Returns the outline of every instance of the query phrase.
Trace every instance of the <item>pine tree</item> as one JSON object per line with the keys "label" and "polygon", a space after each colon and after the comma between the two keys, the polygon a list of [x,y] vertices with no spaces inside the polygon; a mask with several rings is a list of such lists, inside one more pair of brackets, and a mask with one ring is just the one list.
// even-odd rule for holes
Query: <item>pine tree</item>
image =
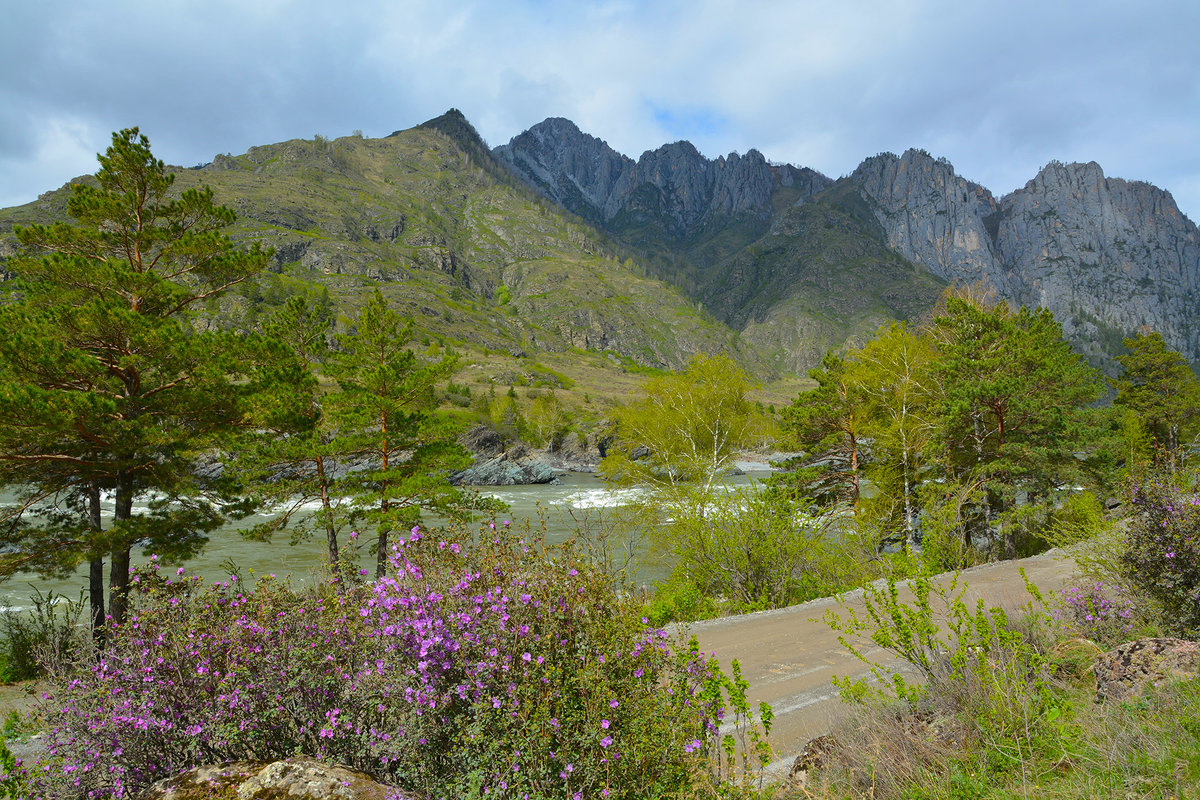
{"label": "pine tree", "polygon": [[1173,470],[1177,467],[1183,439],[1200,416],[1200,383],[1182,355],[1168,349],[1159,332],[1149,331],[1123,341],[1129,352],[1116,358],[1125,370],[1115,384],[1117,392],[1115,404],[1131,411],[1153,443],[1155,460]]}
{"label": "pine tree", "polygon": [[[238,250],[222,231],[235,220],[232,210],[215,204],[210,188],[173,191],[174,178],[151,153],[148,139],[135,128],[115,133],[94,181],[73,185],[67,211],[74,221],[16,229],[25,254],[10,265],[19,278],[0,314],[5,337],[0,338],[0,483],[19,490],[23,503],[9,518],[3,571],[63,572],[83,559],[90,561],[93,622],[98,635],[104,620],[101,575],[104,557],[110,560],[109,615],[118,624],[125,616],[131,549],[137,544],[181,560],[197,551],[231,508],[224,484],[202,481],[194,470],[195,458],[242,421],[242,401],[261,386],[247,371],[253,363],[247,339],[222,332],[198,332],[189,322],[190,310],[264,269],[270,254],[259,249]],[[109,529],[101,530],[100,493],[113,492],[116,507]],[[134,512],[136,498],[146,500],[147,510]]]}
{"label": "pine tree", "polygon": [[800,470],[799,481],[809,482],[815,479],[822,488],[819,494],[831,495],[857,509],[859,498],[862,461],[862,441],[872,412],[870,408],[871,396],[851,374],[845,357],[829,352],[823,359],[820,367],[809,370],[809,376],[819,384],[815,388],[802,393],[782,412],[783,426],[808,453],[823,460],[833,459],[831,466]]}
{"label": "pine tree", "polygon": [[424,362],[409,348],[414,326],[389,307],[378,288],[351,323],[351,332],[338,336],[339,349],[328,368],[340,389],[327,399],[332,426],[337,431],[339,452],[349,454],[370,467],[348,472],[337,487],[352,499],[357,513],[373,524],[377,533],[377,578],[385,575],[390,534],[420,521],[422,512],[463,519],[474,505],[474,500],[450,484],[447,474],[470,465],[470,455],[455,440],[461,426],[437,408],[435,384],[451,376],[457,362],[449,354],[434,362]]}
{"label": "pine tree", "polygon": [[[261,504],[272,505],[279,511],[270,520],[244,532],[248,537],[266,540],[282,528],[291,528],[294,543],[315,529],[325,534],[330,567],[336,569],[339,561],[339,531],[350,522],[349,502],[339,493],[338,479],[352,459],[330,424],[317,372],[328,355],[328,337],[333,326],[329,310],[301,296],[292,296],[283,307],[264,322],[264,332],[278,348],[273,352],[278,392],[265,397],[253,414],[254,426],[240,440],[232,465],[240,480]],[[316,513],[306,517],[297,513],[313,502],[319,503]]]}
{"label": "pine tree", "polygon": [[[1055,485],[1081,472],[1076,454],[1089,444],[1087,407],[1101,396],[1104,387],[1099,375],[1063,340],[1060,326],[1047,309],[1011,311],[1005,304],[990,305],[952,297],[946,301],[946,311],[934,320],[931,330],[938,343],[938,357],[933,370],[940,385],[939,438],[950,476],[958,480],[968,476],[982,483],[986,496],[983,508],[989,537],[999,522],[999,514],[1013,510],[1018,491],[1030,499],[1044,498]],[[1007,558],[1016,558],[1016,541],[1010,528],[1005,530],[1004,551]]]}

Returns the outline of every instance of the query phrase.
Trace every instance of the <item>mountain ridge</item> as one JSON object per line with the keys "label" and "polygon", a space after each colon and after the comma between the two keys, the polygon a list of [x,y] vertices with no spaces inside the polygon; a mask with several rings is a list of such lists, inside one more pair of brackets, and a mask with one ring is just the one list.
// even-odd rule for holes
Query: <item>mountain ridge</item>
{"label": "mountain ridge", "polygon": [[[461,112],[453,110],[380,139],[294,140],[259,146],[178,172],[180,188],[206,181],[239,214],[237,237],[275,247],[274,287],[295,280],[325,284],[337,302],[353,305],[364,290],[376,284],[429,335],[510,353],[596,351],[652,367],[679,368],[695,352],[730,352],[760,374],[803,373],[829,349],[840,349],[873,335],[881,324],[921,319],[948,284],[986,283],[1012,303],[1047,306],[1059,318],[1069,339],[1097,365],[1111,367],[1123,336],[1151,326],[1193,362],[1200,359],[1200,235],[1168,193],[1147,183],[1106,177],[1099,165],[1050,163],[1025,185],[1001,197],[958,174],[948,160],[915,149],[866,157],[851,174],[834,179],[809,168],[769,162],[758,149],[707,159],[690,142],[669,143],[630,159],[562,117],[548,119],[491,149]],[[25,206],[0,211],[0,233],[14,225],[63,217],[66,187]],[[11,237],[0,237],[0,259],[15,252]]]}
{"label": "mountain ridge", "polygon": [[[1097,365],[1110,368],[1122,348],[1120,337],[1150,326],[1193,362],[1200,361],[1200,234],[1167,192],[1148,183],[1106,177],[1098,164],[1048,164],[1023,186],[997,199],[989,189],[958,174],[950,162],[918,149],[866,157],[852,173],[836,181],[808,168],[769,163],[757,150],[710,159],[679,143],[647,151],[635,162],[559,117],[535,125],[492,151],[535,190],[652,257],[665,238],[672,241],[677,264],[659,272],[743,333],[745,311],[731,307],[718,288],[730,284],[730,269],[744,274],[747,255],[796,204],[825,202],[830,187],[846,183],[859,193],[879,228],[865,225],[857,235],[882,240],[890,250],[948,284],[985,284],[1010,303],[1048,307],[1060,320],[1069,339]],[[564,187],[591,188],[588,171],[579,169],[582,140],[603,159],[609,179],[604,193],[578,191],[568,200]],[[723,236],[729,229],[741,232],[727,252],[705,258],[701,237]],[[840,202],[844,208],[848,189],[842,188]]]}

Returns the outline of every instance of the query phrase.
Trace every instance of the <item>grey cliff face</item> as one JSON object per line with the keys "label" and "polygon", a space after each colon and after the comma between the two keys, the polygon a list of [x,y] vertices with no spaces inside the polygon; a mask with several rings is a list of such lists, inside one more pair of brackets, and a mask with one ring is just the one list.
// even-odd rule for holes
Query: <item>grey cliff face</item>
{"label": "grey cliff face", "polygon": [[1051,309],[1069,337],[1087,349],[1108,331],[1128,335],[1145,325],[1160,332],[1168,343],[1193,361],[1200,360],[1200,331],[1194,321],[1200,289],[1200,241],[1196,226],[1179,211],[1170,194],[1145,183],[1106,178],[1097,164],[1050,164],[1026,185],[997,202],[986,190],[956,175],[949,163],[912,149],[900,157],[887,154],[868,159],[850,176],[875,203],[875,212],[892,248],[951,283],[985,282],[1013,303]]}
{"label": "grey cliff face", "polygon": [[1080,335],[1095,330],[1091,318],[1129,333],[1145,325],[1160,332],[1168,344],[1192,360],[1200,360],[1200,332],[1194,324],[1200,281],[1200,236],[1195,225],[1179,211],[1170,194],[1145,183],[1106,178],[1098,164],[1051,164],[1021,189],[1002,199],[995,241],[1008,269],[1021,278],[1013,299],[1024,304],[1048,307],[1068,326],[1081,326]]}
{"label": "grey cliff face", "polygon": [[521,178],[569,210],[587,217],[586,211],[604,210],[608,205],[610,198],[623,192],[635,167],[632,160],[609,147],[604,141],[581,132],[571,121],[560,118],[549,118],[492,151],[498,158],[511,166]]}
{"label": "grey cliff face", "polygon": [[666,220],[675,235],[686,236],[707,221],[747,213],[766,218],[772,213],[771,198],[777,186],[795,187],[810,195],[827,187],[833,181],[811,170],[771,166],[758,150],[708,160],[689,142],[675,142],[644,153],[636,162],[610,148],[605,142],[583,133],[569,121],[552,117],[494,149],[494,155],[511,166],[522,179],[559,204],[584,217],[606,225],[622,214]]}
{"label": "grey cliff face", "polygon": [[923,265],[937,276],[952,282],[986,282],[1004,294],[1007,275],[984,224],[984,219],[996,210],[996,202],[987,190],[958,176],[947,161],[935,159],[925,152],[911,149],[899,157],[889,153],[866,159],[850,177],[876,204],[876,217],[884,229],[889,246],[908,259]]}
{"label": "grey cliff face", "polygon": [[[1106,178],[1097,164],[1050,164],[1025,186],[998,200],[986,189],[958,175],[950,163],[917,149],[900,155],[884,154],[867,159],[848,178],[865,200],[862,213],[878,221],[888,248],[952,284],[984,283],[1013,303],[1049,308],[1078,347],[1105,362],[1124,337],[1146,326],[1161,332],[1168,344],[1193,361],[1200,361],[1200,236],[1195,225],[1178,210],[1170,194],[1145,183]],[[665,236],[685,245],[691,236],[712,234],[738,216],[758,218],[774,230],[787,221],[787,209],[774,207],[785,190],[788,205],[823,198],[834,182],[814,170],[771,164],[756,150],[708,160],[688,142],[676,142],[645,153],[635,162],[563,119],[548,119],[493,152],[525,180],[555,202],[618,234]],[[736,253],[725,260],[735,265],[757,256]],[[720,275],[708,275],[706,285],[721,285]],[[725,316],[734,321],[746,316],[732,309]],[[760,276],[768,284],[782,279],[774,274]]]}

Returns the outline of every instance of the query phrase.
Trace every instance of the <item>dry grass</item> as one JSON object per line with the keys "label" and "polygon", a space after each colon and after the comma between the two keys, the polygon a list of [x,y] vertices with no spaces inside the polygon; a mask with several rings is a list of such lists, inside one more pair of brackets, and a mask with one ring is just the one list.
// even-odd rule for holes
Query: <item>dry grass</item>
{"label": "dry grass", "polygon": [[909,709],[898,706],[861,706],[832,736],[833,743],[820,767],[781,792],[786,796],[810,798],[1056,798],[1067,800],[1090,798],[1200,798],[1200,680],[1174,684],[1136,702],[1095,705],[1090,680],[1061,688],[1061,717],[1043,722],[1033,740],[1038,746],[1015,757],[1011,742],[978,740],[972,721],[953,715],[938,716],[929,709]]}

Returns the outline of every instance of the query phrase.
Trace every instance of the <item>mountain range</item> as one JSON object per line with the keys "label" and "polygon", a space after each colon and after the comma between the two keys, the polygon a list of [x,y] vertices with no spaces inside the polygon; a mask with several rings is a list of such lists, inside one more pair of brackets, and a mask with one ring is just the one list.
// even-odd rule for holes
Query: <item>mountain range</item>
{"label": "mountain range", "polygon": [[[708,159],[687,141],[668,144],[632,160],[563,118],[546,119],[499,147],[489,148],[459,111],[380,139],[293,140],[215,157],[210,164],[177,171],[179,187],[205,183],[239,215],[234,235],[275,247],[277,261],[263,286],[210,311],[210,324],[262,309],[303,283],[322,283],[337,304],[353,304],[376,285],[427,334],[519,356],[540,352],[599,352],[619,361],[658,367],[681,367],[694,352],[729,352],[760,376],[802,372],[830,349],[860,341],[891,320],[919,320],[949,285],[983,283],[1012,303],[1052,309],[1072,343],[1098,365],[1110,367],[1124,337],[1146,325],[1193,362],[1200,361],[1200,235],[1166,192],[1146,183],[1107,178],[1097,164],[1049,164],[1022,188],[1000,198],[956,173],[950,163],[919,150],[868,157],[849,175],[834,179],[809,168],[769,162],[758,150]],[[68,192],[64,186],[24,206],[0,211],[0,258],[14,253],[11,226],[63,217]]]}

